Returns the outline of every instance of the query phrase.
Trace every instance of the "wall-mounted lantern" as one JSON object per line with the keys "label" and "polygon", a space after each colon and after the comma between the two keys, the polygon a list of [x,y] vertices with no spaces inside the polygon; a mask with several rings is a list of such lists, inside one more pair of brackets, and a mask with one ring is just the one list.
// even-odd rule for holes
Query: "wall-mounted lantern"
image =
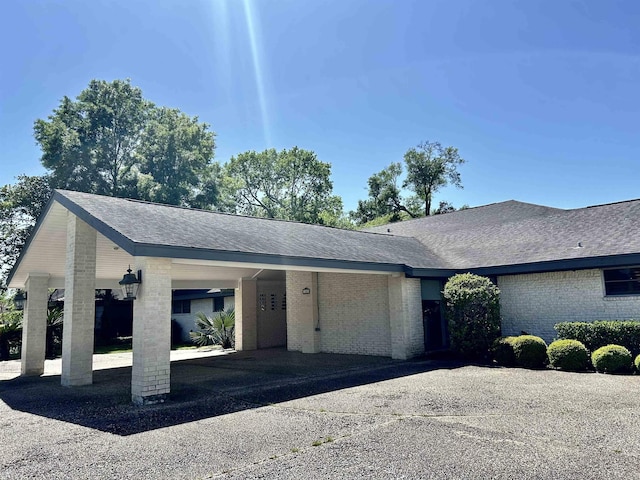
{"label": "wall-mounted lantern", "polygon": [[14,297],[14,303],[17,309],[19,310],[23,310],[25,306],[25,304],[27,300],[27,291],[23,292],[19,290]]}
{"label": "wall-mounted lantern", "polygon": [[306,287],[302,289],[302,294],[307,295],[311,293],[311,292],[310,288]]}
{"label": "wall-mounted lantern", "polygon": [[141,270],[138,270],[138,277],[134,274],[129,266],[127,272],[119,283],[121,287],[124,300],[135,300],[141,280],[142,275]]}

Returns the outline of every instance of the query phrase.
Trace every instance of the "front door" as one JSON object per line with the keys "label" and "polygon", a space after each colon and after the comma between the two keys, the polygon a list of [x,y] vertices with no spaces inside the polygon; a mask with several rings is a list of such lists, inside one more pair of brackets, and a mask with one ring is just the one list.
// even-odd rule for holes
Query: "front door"
{"label": "front door", "polygon": [[439,279],[421,279],[421,285],[422,307],[423,316],[424,336],[425,351],[429,351],[440,350],[446,348],[448,343],[448,336],[444,314],[444,303],[442,299],[443,280]]}
{"label": "front door", "polygon": [[257,286],[258,300],[257,323],[257,347],[261,349],[265,348],[286,346],[287,341],[286,320],[286,286],[284,281],[259,281]]}
{"label": "front door", "polygon": [[428,351],[438,350],[445,347],[443,331],[443,313],[441,307],[441,301],[431,300],[422,300],[423,320],[425,335],[425,349]]}

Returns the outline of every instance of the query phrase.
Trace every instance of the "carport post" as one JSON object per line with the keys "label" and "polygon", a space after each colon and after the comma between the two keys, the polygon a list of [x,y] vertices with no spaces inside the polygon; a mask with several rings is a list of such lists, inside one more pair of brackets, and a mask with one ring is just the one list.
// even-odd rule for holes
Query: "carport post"
{"label": "carport post", "polygon": [[62,367],[61,384],[65,386],[75,386],[91,384],[93,380],[92,366],[94,342],[95,314],[96,241],[97,231],[69,211],[67,219],[67,252],[65,278],[64,319],[62,349]]}
{"label": "carport post", "polygon": [[257,350],[257,283],[256,279],[244,279],[239,279],[238,286],[235,291],[235,333],[236,337],[235,344],[235,349],[239,351],[246,350]]}
{"label": "carport post", "polygon": [[39,375],[43,374],[46,349],[46,325],[48,294],[48,274],[30,273],[25,284],[25,289],[27,293],[27,298],[23,315],[21,359],[21,372],[22,376]]}
{"label": "carport post", "polygon": [[164,402],[170,391],[171,310],[171,258],[136,257],[135,270],[142,270],[142,279],[133,308],[133,361],[131,390],[133,403],[139,405],[155,404]]}

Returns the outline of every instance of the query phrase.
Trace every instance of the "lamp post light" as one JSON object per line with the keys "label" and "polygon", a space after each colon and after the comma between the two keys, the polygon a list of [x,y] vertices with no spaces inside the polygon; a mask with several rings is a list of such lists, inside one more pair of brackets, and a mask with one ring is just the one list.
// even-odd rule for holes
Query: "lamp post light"
{"label": "lamp post light", "polygon": [[140,270],[138,270],[138,277],[134,274],[129,266],[127,272],[119,283],[120,284],[123,296],[123,299],[131,301],[135,300],[141,280],[142,274]]}
{"label": "lamp post light", "polygon": [[23,310],[25,306],[25,304],[27,300],[27,292],[22,292],[24,291],[19,290],[14,297],[14,303],[17,309],[19,310]]}

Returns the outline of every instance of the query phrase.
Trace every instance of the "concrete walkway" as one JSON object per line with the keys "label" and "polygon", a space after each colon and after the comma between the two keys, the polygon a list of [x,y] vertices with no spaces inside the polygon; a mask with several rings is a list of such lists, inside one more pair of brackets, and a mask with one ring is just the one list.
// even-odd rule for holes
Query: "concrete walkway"
{"label": "concrete walkway", "polygon": [[119,367],[94,372],[95,385],[72,388],[60,387],[59,377],[17,378],[0,382],[0,479],[42,478],[55,479],[81,478],[184,479],[222,478],[343,479],[431,478],[568,479],[640,479],[640,376],[615,376],[481,367],[428,361],[399,362],[381,358],[333,355],[305,355],[278,350],[268,350],[172,362],[172,401],[159,406],[135,407],[130,404],[130,367]]}
{"label": "concrete walkway", "polygon": [[[132,367],[133,352],[117,352],[119,353],[99,354],[93,354],[93,370],[101,370],[124,367]],[[226,355],[233,352],[220,350],[219,348],[205,348],[194,350],[171,350],[171,362],[197,358],[203,358],[220,355]],[[0,380],[6,380],[18,377],[21,371],[21,365],[20,360],[12,360],[0,362]],[[62,361],[60,357],[55,359],[45,359],[44,376],[61,375]]]}

